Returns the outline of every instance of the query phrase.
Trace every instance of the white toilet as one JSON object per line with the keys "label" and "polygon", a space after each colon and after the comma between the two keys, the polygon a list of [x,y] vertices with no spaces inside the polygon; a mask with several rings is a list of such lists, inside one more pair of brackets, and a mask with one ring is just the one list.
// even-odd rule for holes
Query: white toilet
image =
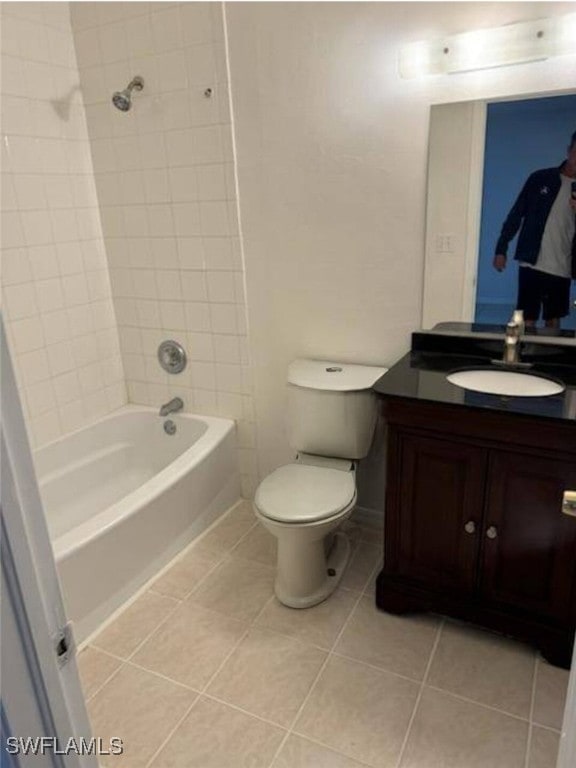
{"label": "white toilet", "polygon": [[351,513],[356,502],[355,461],[367,455],[372,439],[376,417],[376,400],[371,388],[377,379],[386,372],[386,368],[300,359],[290,364],[288,371],[288,436],[290,444],[298,453],[294,463],[279,467],[263,480],[256,491],[254,503],[256,515],[263,525],[277,538],[278,555],[275,591],[280,602],[294,608],[306,608],[322,602],[334,591],[342,576],[350,555],[350,546],[346,535],[337,529]]}

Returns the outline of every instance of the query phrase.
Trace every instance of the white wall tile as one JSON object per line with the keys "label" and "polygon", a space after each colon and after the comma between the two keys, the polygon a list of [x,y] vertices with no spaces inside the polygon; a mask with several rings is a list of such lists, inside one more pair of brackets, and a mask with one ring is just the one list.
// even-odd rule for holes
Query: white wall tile
{"label": "white wall tile", "polygon": [[[27,251],[22,248],[4,248],[1,253],[1,272],[3,285],[6,286],[27,282],[31,280],[31,271]],[[2,236],[2,242],[4,245],[4,230]]]}
{"label": "white wall tile", "polygon": [[56,401],[53,388],[52,381],[48,380],[49,381],[39,382],[30,386],[25,389],[25,394],[30,416],[33,418],[45,413],[50,410],[54,410],[56,406]]}
{"label": "white wall tile", "polygon": [[164,91],[178,91],[186,88],[188,83],[186,61],[183,50],[174,50],[166,53],[160,53],[156,58],[158,76]]}
{"label": "white wall tile", "polygon": [[199,237],[191,238],[178,238],[177,243],[179,262],[181,269],[186,270],[203,270],[205,267],[205,249],[204,241]]}
{"label": "white wall tile", "polygon": [[175,232],[178,237],[185,237],[196,236],[202,234],[200,216],[200,208],[198,203],[175,203],[173,206],[173,212]]}
{"label": "white wall tile", "polygon": [[[77,401],[79,393],[70,387],[75,375],[75,359],[70,341],[72,337],[89,347],[97,316],[112,334],[114,323],[90,149],[82,99],[75,89],[79,77],[67,3],[2,5],[2,64],[3,118],[2,167],[4,171],[2,189],[2,259],[5,318],[30,435],[36,445],[59,436],[62,431],[80,426],[93,416],[88,409],[77,408],[74,423],[60,419],[59,406]],[[91,69],[92,95],[102,94],[103,79],[98,30],[81,32],[79,59]],[[107,384],[101,399],[120,404],[118,382],[124,376],[116,364],[110,367],[115,380]],[[92,268],[99,269],[88,282],[84,273]],[[110,387],[116,388],[114,397],[107,395]],[[102,123],[101,130],[108,129],[109,122]],[[107,303],[108,311],[99,309]]]}
{"label": "white wall tile", "polygon": [[182,24],[180,16],[180,9],[177,7],[166,10],[162,10],[151,14],[151,23],[153,35],[154,48],[155,52],[160,52],[171,51],[181,47],[183,43],[182,34]]}
{"label": "white wall tile", "polygon": [[205,302],[209,300],[205,273],[197,271],[183,271],[181,277],[181,281],[184,300],[188,302]]}
{"label": "white wall tile", "polygon": [[190,202],[199,200],[199,191],[198,174],[201,169],[191,166],[187,167],[176,167],[170,168],[169,173],[170,190],[171,198],[174,202]]}
{"label": "white wall tile", "polygon": [[191,45],[199,43],[206,43],[211,42],[214,36],[211,9],[208,3],[184,3],[181,7],[180,11],[181,15],[183,41],[185,45]]}
{"label": "white wall tile", "polygon": [[238,330],[236,308],[234,304],[210,304],[210,316],[211,328],[214,333],[231,334],[235,334]]}
{"label": "white wall tile", "polygon": [[10,330],[13,340],[13,347],[17,355],[43,348],[45,345],[43,323],[38,315],[33,317],[27,318],[19,320],[15,320],[10,323]]}
{"label": "white wall tile", "polygon": [[207,332],[211,331],[211,324],[210,305],[206,303],[195,303],[185,302],[185,312],[187,327],[188,331],[201,332]]}
{"label": "white wall tile", "polygon": [[[242,363],[246,361],[246,344],[235,336],[239,326],[237,301],[244,301],[233,272],[243,266],[232,237],[237,231],[234,211],[229,207],[236,194],[231,164],[231,133],[223,42],[222,10],[219,4],[129,4],[111,3],[99,9],[73,13],[77,47],[87,46],[81,54],[81,80],[99,199],[101,225],[104,232],[118,332],[125,358],[128,396],[132,402],[155,403],[173,393],[186,393],[186,407],[213,414],[242,414],[245,408]],[[190,365],[182,377],[167,378],[156,361],[156,346],[169,335],[181,338],[188,348]],[[110,106],[110,94],[123,86],[134,73],[145,77],[144,92],[135,93],[131,112],[122,114]],[[104,281],[89,282],[88,299],[104,297]],[[204,97],[205,88],[213,88],[212,98]],[[217,378],[214,358],[221,367]],[[117,397],[117,388],[109,396],[109,401]],[[65,408],[76,407],[74,398]],[[219,388],[225,396],[217,398]]]}
{"label": "white wall tile", "polygon": [[151,205],[147,206],[148,223],[149,227],[149,233],[151,238],[165,238],[174,235],[175,231],[173,217],[172,207],[164,203],[159,205]]}
{"label": "white wall tile", "polygon": [[181,269],[180,264],[176,238],[172,237],[167,238],[155,237],[150,242],[153,264],[158,269]]}
{"label": "white wall tile", "polygon": [[190,360],[195,361],[210,362],[214,360],[213,336],[209,333],[188,332],[187,337],[187,351]]}
{"label": "white wall tile", "polygon": [[191,86],[211,86],[215,82],[216,76],[216,61],[214,47],[212,43],[189,46],[186,50],[186,61],[188,81]]}
{"label": "white wall tile", "polygon": [[123,22],[106,25],[99,29],[99,45],[101,56],[101,61],[106,64],[122,60],[127,57],[127,48],[125,28]]}
{"label": "white wall tile", "polygon": [[130,20],[129,33],[127,36],[127,47],[128,53],[131,58],[147,56],[152,55],[154,51],[154,40],[152,30],[151,20],[149,16],[145,15]]}
{"label": "white wall tile", "polygon": [[41,349],[19,355],[16,359],[20,375],[20,382],[26,387],[36,383],[40,381],[44,381],[51,377],[46,349]]}
{"label": "white wall tile", "polygon": [[63,429],[60,421],[58,412],[54,410],[41,415],[33,419],[32,424],[32,437],[37,445],[43,445],[51,442],[59,437],[62,433]]}
{"label": "white wall tile", "polygon": [[235,299],[235,287],[234,272],[217,271],[217,272],[208,271],[207,275],[208,297],[211,302],[226,303],[234,303]]}
{"label": "white wall tile", "polygon": [[170,192],[170,188],[167,169],[162,168],[160,169],[148,169],[143,173],[145,198],[148,203],[166,203],[170,201],[171,197]]}
{"label": "white wall tile", "polygon": [[35,286],[31,283],[22,283],[20,284],[5,287],[5,303],[7,315],[9,321],[30,317],[36,314],[38,310]]}

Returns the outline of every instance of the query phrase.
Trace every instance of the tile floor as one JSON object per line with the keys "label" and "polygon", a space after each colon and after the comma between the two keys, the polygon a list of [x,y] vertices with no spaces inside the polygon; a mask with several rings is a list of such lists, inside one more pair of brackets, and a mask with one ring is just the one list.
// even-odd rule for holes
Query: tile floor
{"label": "tile floor", "polygon": [[543,662],[532,649],[498,636],[433,616],[397,617],[376,611],[372,594],[381,552],[378,534],[354,524],[348,526],[355,552],[341,586],[326,603],[301,612],[282,607],[273,596],[275,542],[254,518],[249,502],[241,502],[169,567],[145,592],[92,640],[79,656],[80,670],[95,736],[123,738],[126,753],[101,762],[123,768],[468,768],[554,768],[568,674]]}

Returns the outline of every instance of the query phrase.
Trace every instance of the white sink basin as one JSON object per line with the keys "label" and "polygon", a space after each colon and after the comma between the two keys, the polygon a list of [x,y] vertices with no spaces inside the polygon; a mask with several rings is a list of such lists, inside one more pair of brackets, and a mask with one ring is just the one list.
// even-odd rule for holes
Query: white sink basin
{"label": "white sink basin", "polygon": [[478,392],[507,396],[530,397],[538,397],[555,395],[564,391],[565,387],[561,384],[546,378],[536,375],[495,369],[497,370],[469,370],[452,373],[446,377],[449,382],[461,388]]}

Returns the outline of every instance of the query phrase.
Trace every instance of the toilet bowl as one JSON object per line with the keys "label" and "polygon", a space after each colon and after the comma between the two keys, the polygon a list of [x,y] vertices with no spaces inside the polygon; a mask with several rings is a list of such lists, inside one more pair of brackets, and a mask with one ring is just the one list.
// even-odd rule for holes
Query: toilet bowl
{"label": "toilet bowl", "polygon": [[340,462],[335,466],[321,466],[307,465],[300,456],[297,463],[282,466],[269,475],[259,486],[254,502],[255,515],[263,525],[277,540],[278,549],[275,594],[283,604],[293,608],[307,608],[322,602],[335,590],[343,575],[350,557],[350,544],[344,532],[338,530],[341,523],[349,517],[356,503],[355,472],[351,462]]}
{"label": "toilet bowl", "polygon": [[322,602],[335,590],[343,575],[350,556],[350,543],[340,526],[351,514],[356,502],[356,461],[368,455],[376,417],[375,397],[370,387],[387,370],[378,367],[313,360],[295,360],[288,368],[288,441],[298,453],[295,462],[277,468],[261,482],[255,494],[254,508],[257,518],[277,540],[278,554],[275,593],[280,602],[292,608],[307,608]]}

